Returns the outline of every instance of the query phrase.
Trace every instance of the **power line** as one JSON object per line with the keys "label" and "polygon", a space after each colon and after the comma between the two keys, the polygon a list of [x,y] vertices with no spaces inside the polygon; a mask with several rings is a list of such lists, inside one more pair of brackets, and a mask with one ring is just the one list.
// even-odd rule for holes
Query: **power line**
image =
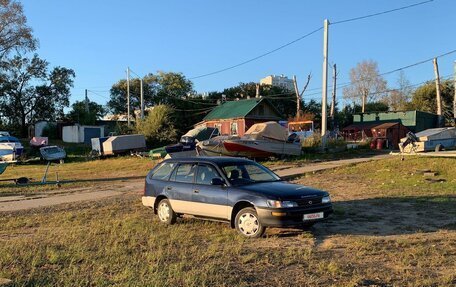
{"label": "power line", "polygon": [[427,0],[429,1],[425,1],[409,5],[393,9],[380,12],[367,15],[363,16],[356,17],[338,21],[332,22],[331,25],[335,25],[349,22],[356,21],[368,18],[386,14],[398,11],[403,10],[414,7],[426,4],[435,1],[433,0]]}
{"label": "power line", "polygon": [[191,80],[200,78],[220,73],[228,70],[233,69],[246,64],[254,61],[264,57],[282,49],[295,43],[314,34],[319,31],[323,29],[323,27],[322,26],[318,28],[296,39],[292,41],[282,45],[277,48],[250,59],[234,65],[212,72],[204,74],[189,78]]}
{"label": "power line", "polygon": [[100,97],[110,100],[110,98],[106,96],[100,94],[92,90],[87,90],[87,91],[92,93]]}
{"label": "power line", "polygon": [[[191,80],[209,76],[227,71],[238,67],[259,59],[278,51],[297,42],[314,34],[323,29],[323,26],[320,27],[296,39],[267,52],[260,55],[237,64],[208,73],[188,78]],[[335,25],[364,19],[386,14],[398,11],[407,9],[421,5],[424,5],[435,0],[428,0],[421,2],[401,7],[380,12],[352,18],[347,19],[333,22],[331,25]]]}
{"label": "power line", "polygon": [[173,108],[173,110],[178,111],[185,112],[189,112],[196,111],[194,112],[201,111],[209,111],[215,108],[215,107],[206,108],[208,107],[204,108],[196,109],[179,109]]}
{"label": "power line", "polygon": [[[387,75],[407,69],[413,67],[426,63],[433,60],[435,58],[439,58],[444,57],[451,54],[456,53],[456,49],[448,52],[446,52],[437,56],[432,57],[425,60],[418,61],[418,62],[411,64],[385,72],[379,74],[379,76],[383,76]],[[356,80],[358,81],[349,82],[345,82],[337,85],[337,90],[344,87],[349,86],[362,81],[363,80]],[[313,88],[308,90],[306,91],[321,91],[321,88]],[[311,95],[318,94],[316,93],[312,94],[309,95]]]}

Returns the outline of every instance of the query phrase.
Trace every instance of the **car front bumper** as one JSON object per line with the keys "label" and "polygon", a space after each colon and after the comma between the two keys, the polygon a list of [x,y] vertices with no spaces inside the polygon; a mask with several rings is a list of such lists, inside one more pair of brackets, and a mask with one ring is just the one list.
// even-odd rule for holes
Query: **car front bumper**
{"label": "car front bumper", "polygon": [[[299,208],[257,208],[258,217],[262,225],[268,227],[284,227],[301,226],[317,222],[322,221],[328,218],[333,212],[332,204],[326,204],[313,207]],[[319,212],[323,212],[323,218],[308,220],[303,219],[305,214],[321,213]],[[279,216],[276,214],[282,214]]]}

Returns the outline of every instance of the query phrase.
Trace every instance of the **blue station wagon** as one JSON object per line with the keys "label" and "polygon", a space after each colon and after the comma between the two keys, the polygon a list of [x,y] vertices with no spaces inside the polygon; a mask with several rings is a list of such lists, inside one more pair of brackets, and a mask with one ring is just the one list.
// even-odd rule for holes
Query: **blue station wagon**
{"label": "blue station wagon", "polygon": [[165,160],[150,171],[146,178],[144,193],[142,200],[144,206],[151,207],[162,223],[174,224],[177,218],[185,214],[204,219],[226,221],[242,235],[253,238],[260,237],[264,234],[266,227],[288,227],[297,226],[308,227],[319,221],[326,219],[333,211],[329,194],[324,191],[301,185],[286,182],[267,168],[253,161],[247,159],[228,157],[196,157]]}

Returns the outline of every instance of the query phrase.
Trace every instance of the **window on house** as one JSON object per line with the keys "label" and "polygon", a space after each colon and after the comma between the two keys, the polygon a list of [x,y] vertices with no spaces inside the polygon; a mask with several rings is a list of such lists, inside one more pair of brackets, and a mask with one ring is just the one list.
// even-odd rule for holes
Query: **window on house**
{"label": "window on house", "polygon": [[218,129],[219,134],[222,134],[222,124],[218,123],[219,124],[215,124],[214,127]]}
{"label": "window on house", "polygon": [[237,135],[238,133],[238,124],[236,123],[231,123],[231,135]]}

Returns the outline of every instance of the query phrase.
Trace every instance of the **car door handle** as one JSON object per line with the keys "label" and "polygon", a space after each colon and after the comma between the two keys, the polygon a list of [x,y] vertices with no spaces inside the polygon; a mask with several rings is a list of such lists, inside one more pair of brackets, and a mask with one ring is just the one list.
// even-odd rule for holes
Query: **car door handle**
{"label": "car door handle", "polygon": [[197,189],[196,189],[192,192],[197,193],[201,192]]}

